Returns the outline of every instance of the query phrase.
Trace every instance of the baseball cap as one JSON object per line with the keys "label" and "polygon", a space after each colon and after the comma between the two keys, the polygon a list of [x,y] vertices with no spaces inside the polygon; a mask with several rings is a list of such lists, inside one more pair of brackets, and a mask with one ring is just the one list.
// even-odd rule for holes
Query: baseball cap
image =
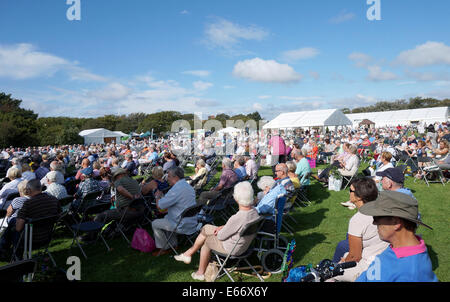
{"label": "baseball cap", "polygon": [[404,183],[404,176],[402,170],[399,168],[388,168],[388,169],[376,173],[376,176],[383,177],[387,177],[393,181],[397,183],[402,184]]}
{"label": "baseball cap", "polygon": [[406,194],[394,191],[382,191],[381,193],[380,191],[376,200],[371,202],[365,203],[359,210],[362,214],[370,216],[382,216],[399,217],[413,222],[424,226],[430,229],[433,229],[431,227],[423,223],[418,217],[419,214],[418,209],[418,203],[416,199]]}

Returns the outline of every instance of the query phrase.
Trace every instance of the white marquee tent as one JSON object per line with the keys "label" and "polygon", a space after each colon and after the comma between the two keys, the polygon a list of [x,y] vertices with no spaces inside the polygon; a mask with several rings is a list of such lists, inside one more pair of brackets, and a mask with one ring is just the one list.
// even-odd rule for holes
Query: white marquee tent
{"label": "white marquee tent", "polygon": [[352,122],[338,109],[328,109],[326,110],[305,111],[299,112],[283,113],[279,115],[268,123],[263,126],[263,129],[280,129],[303,128],[319,127],[338,126],[351,126]]}
{"label": "white marquee tent", "polygon": [[90,129],[82,131],[78,134],[84,138],[84,144],[86,145],[93,144],[101,144],[114,142],[115,143],[120,143],[120,139],[122,135],[112,131],[103,128],[100,128],[96,129]]}
{"label": "white marquee tent", "polygon": [[400,126],[409,125],[413,122],[418,123],[426,123],[428,124],[438,122],[448,122],[449,112],[448,107],[433,107],[431,108],[427,108],[403,110],[378,112],[372,112],[349,114],[345,115],[353,122],[353,127],[357,127],[362,120],[367,119],[375,123],[375,127],[393,126],[402,125]]}

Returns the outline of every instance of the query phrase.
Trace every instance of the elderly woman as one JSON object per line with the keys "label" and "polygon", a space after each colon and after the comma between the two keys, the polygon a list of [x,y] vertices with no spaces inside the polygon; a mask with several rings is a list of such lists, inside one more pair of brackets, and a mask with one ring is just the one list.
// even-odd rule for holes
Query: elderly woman
{"label": "elderly woman", "polygon": [[199,269],[191,274],[192,278],[196,280],[205,280],[204,274],[210,258],[211,250],[214,250],[226,254],[230,253],[238,240],[240,241],[233,251],[233,255],[240,255],[246,251],[254,238],[254,236],[244,237],[240,239],[239,232],[247,225],[259,219],[259,215],[253,206],[253,189],[249,182],[240,182],[234,188],[234,192],[233,196],[239,207],[239,211],[229,219],[224,226],[205,225],[198,236],[192,247],[183,253],[174,257],[178,261],[188,264],[191,262],[191,257],[201,248]]}
{"label": "elderly woman", "polygon": [[164,172],[163,173],[163,168],[160,166],[156,166],[152,168],[152,178],[153,178],[150,182],[146,183],[143,180],[142,184],[143,184],[141,191],[144,196],[150,193],[150,192],[154,193],[157,190],[162,191],[166,189],[169,185],[168,185],[167,181],[163,180]]}
{"label": "elderly woman", "polygon": [[[389,152],[386,151],[382,153],[380,158],[381,162],[381,165],[376,169],[375,173],[383,171],[389,168],[393,168],[394,167],[391,162],[392,158],[392,154]],[[375,183],[380,183],[382,178],[382,177],[379,176],[375,176],[374,179],[377,182]]]}
{"label": "elderly woman", "polygon": [[194,185],[194,189],[199,189],[206,183],[207,177],[207,173],[206,162],[202,159],[198,159],[196,163],[195,174],[195,175],[190,176],[191,181],[189,181],[190,184],[194,181],[198,180],[196,184]]}
{"label": "elderly woman", "polygon": [[[334,278],[335,280],[346,281],[353,281],[358,277],[360,273],[366,270],[375,256],[382,252],[389,244],[381,240],[378,234],[377,227],[373,223],[373,217],[362,214],[359,211],[353,215],[349,222],[347,235],[347,239],[339,243],[333,258],[333,262],[344,262],[355,261],[358,263],[356,267],[345,271],[345,275]],[[360,178],[353,180],[350,186],[350,200],[358,210],[364,205],[377,199],[378,195],[378,190],[374,181],[369,178]]]}
{"label": "elderly woman", "polygon": [[9,204],[5,204],[5,202],[9,194],[16,193],[18,192],[18,187],[17,189],[18,184],[22,181],[22,174],[21,169],[19,170],[18,168],[14,167],[9,169],[6,176],[10,179],[10,182],[6,183],[0,191],[0,207],[6,208]]}
{"label": "elderly woman", "polygon": [[339,173],[343,176],[350,176],[355,175],[358,169],[359,165],[359,158],[357,155],[357,147],[354,145],[350,145],[349,150],[350,156],[343,161],[341,161],[341,168],[338,169]]}
{"label": "elderly woman", "polygon": [[270,176],[262,176],[257,183],[257,187],[262,190],[257,195],[256,203],[258,203],[270,190],[275,184],[275,180]]}

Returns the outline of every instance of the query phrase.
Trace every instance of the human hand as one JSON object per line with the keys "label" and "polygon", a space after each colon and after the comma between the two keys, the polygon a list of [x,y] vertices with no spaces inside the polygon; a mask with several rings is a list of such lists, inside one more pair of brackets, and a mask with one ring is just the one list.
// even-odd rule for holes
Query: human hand
{"label": "human hand", "polygon": [[214,231],[214,235],[217,236],[218,232],[224,227],[222,226],[217,227]]}

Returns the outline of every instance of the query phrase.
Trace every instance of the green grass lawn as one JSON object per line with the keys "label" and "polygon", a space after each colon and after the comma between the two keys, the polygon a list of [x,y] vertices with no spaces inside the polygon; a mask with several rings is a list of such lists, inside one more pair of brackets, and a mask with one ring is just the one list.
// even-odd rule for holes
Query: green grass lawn
{"label": "green grass lawn", "polygon": [[[173,282],[184,281],[192,282],[190,275],[197,268],[199,255],[195,255],[190,265],[178,262],[168,255],[157,257],[134,250],[120,237],[108,242],[114,250],[107,252],[102,242],[86,246],[85,250],[89,258],[85,260],[76,245],[69,249],[71,240],[67,231],[60,229],[56,233],[50,249],[59,267],[67,269],[66,260],[68,256],[78,256],[81,260],[81,281],[101,281],[112,282],[119,281],[148,282],[169,281]],[[307,207],[296,208],[292,215],[297,221],[295,236],[297,246],[294,254],[295,266],[311,263],[315,265],[325,258],[332,259],[337,243],[345,238],[349,220],[356,210],[349,210],[339,204],[349,199],[349,190],[337,192],[325,190],[317,181],[312,181],[308,194],[313,204]],[[418,227],[418,234],[422,235],[427,245],[434,271],[440,281],[450,281],[450,254],[447,249],[450,245],[450,240],[448,224],[450,213],[448,205],[449,199],[449,186],[443,186],[439,184],[431,184],[429,188],[424,182],[414,183],[412,177],[407,177],[406,186],[411,189],[418,200],[423,221],[434,228],[430,230],[423,227]],[[259,281],[255,277],[236,274],[237,280],[242,281]],[[271,167],[261,167],[259,175],[271,175]],[[279,282],[282,277],[278,274],[270,277],[267,281]],[[186,171],[187,176],[193,173],[193,169],[188,167]],[[258,258],[254,257],[252,264],[258,265]],[[292,238],[288,233],[282,233],[288,239]],[[38,274],[35,279],[39,280],[44,277]],[[220,281],[228,281],[227,277],[223,277]],[[213,182],[218,180],[219,172]]]}

